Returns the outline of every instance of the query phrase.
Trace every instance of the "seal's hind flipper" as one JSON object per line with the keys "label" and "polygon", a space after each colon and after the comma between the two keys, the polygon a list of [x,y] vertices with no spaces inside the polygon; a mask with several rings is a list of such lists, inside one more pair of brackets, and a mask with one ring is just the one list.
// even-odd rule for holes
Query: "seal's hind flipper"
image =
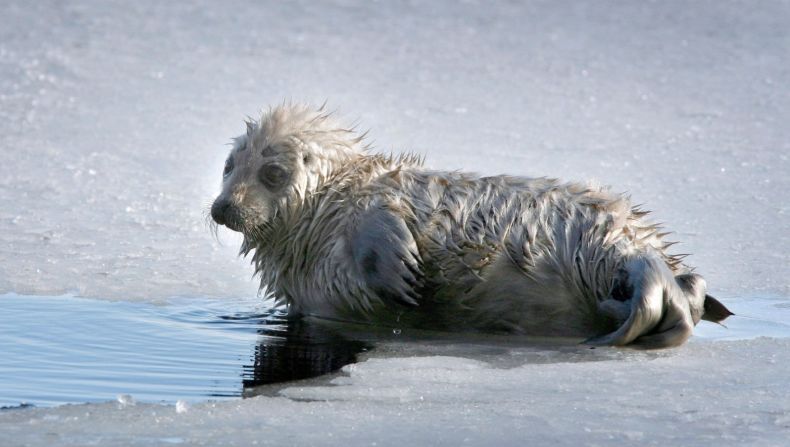
{"label": "seal's hind flipper", "polygon": [[[677,346],[685,342],[691,335],[694,325],[690,307],[690,298],[677,281],[665,262],[656,254],[646,254],[626,261],[621,281],[627,281],[627,284],[615,288],[609,298],[599,303],[599,312],[620,321],[627,313],[627,317],[617,329],[611,333],[589,339],[584,343],[598,345],[628,346],[644,349],[653,349]],[[631,296],[622,296],[626,290]],[[704,280],[700,285],[704,288]]]}

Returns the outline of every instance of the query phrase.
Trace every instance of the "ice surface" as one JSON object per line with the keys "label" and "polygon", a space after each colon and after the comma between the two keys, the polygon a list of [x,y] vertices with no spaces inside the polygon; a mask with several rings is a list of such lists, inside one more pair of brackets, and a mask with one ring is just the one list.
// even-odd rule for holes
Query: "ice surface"
{"label": "ice surface", "polygon": [[[727,1],[669,2],[349,2],[122,2],[0,1],[0,293],[63,294],[129,300],[161,300],[175,296],[248,297],[258,290],[247,262],[235,258],[238,239],[223,232],[215,242],[204,225],[204,211],[216,190],[228,140],[243,130],[242,118],[283,99],[325,101],[368,129],[379,150],[412,150],[426,155],[430,167],[597,180],[629,193],[672,229],[714,294],[731,302],[754,296],[790,297],[790,2],[776,0],[755,4]],[[119,410],[116,403],[0,413],[0,438],[21,445],[166,443],[403,445],[416,443],[524,445],[524,441],[566,444],[778,444],[788,438],[788,339],[756,339],[724,342],[696,342],[653,358],[635,354],[598,362],[530,364],[503,370],[472,356],[372,359],[355,367],[333,387],[289,388],[280,395],[231,403],[192,405],[185,414],[172,407],[139,404]]]}
{"label": "ice surface", "polygon": [[0,146],[4,161],[0,166],[0,291],[139,299],[165,298],[175,295],[239,296],[256,292],[249,266],[234,257],[238,241],[223,234],[224,245],[213,242],[203,223],[203,212],[218,187],[227,142],[243,130],[242,119],[266,106],[289,98],[329,104],[367,129],[379,150],[412,150],[426,155],[430,167],[580,179],[594,178],[633,195],[674,231],[715,294],[733,296],[758,292],[790,295],[790,129],[789,4],[769,1],[756,7],[731,2],[598,4],[542,2],[489,5],[485,2],[323,2],[224,3],[3,1],[0,7]]}

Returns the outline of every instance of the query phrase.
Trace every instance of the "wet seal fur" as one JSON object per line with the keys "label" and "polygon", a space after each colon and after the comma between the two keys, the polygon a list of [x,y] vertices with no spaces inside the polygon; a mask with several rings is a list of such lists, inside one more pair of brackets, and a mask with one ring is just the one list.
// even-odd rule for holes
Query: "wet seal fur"
{"label": "wet seal fur", "polygon": [[682,256],[668,254],[664,231],[644,218],[648,212],[631,205],[628,198],[602,187],[543,178],[504,176],[480,177],[473,174],[426,169],[418,155],[389,156],[371,153],[360,135],[340,125],[324,109],[288,103],[269,109],[258,121],[248,120],[246,134],[236,138],[224,170],[222,191],[211,207],[213,221],[245,235],[241,253],[251,255],[263,289],[288,306],[290,313],[409,327],[459,331],[507,332],[543,336],[585,337],[588,344],[658,348],[678,346],[688,339],[699,320],[721,321],[732,313],[706,293],[706,281],[682,263]]}

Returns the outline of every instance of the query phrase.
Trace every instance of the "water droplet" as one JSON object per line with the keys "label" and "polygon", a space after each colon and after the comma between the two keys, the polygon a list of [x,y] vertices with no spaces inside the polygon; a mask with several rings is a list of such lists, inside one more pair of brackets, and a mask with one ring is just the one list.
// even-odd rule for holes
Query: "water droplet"
{"label": "water droplet", "polygon": [[135,401],[133,397],[131,395],[127,394],[122,394],[117,396],[117,400],[120,405],[120,408],[124,408],[128,406],[133,406],[135,405]]}
{"label": "water droplet", "polygon": [[189,406],[187,402],[183,400],[178,400],[176,403],[176,412],[180,414],[186,413],[189,409]]}

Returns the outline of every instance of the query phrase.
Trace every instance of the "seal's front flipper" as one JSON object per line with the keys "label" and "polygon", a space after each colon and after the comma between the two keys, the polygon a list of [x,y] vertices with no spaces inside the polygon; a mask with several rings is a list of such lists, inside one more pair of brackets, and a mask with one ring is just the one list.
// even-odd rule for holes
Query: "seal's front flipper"
{"label": "seal's front flipper", "polygon": [[363,278],[368,289],[386,304],[396,304],[411,307],[418,306],[419,296],[417,291],[422,285],[421,260],[415,241],[403,218],[384,206],[371,206],[361,215],[351,238],[351,247],[353,259]]}

